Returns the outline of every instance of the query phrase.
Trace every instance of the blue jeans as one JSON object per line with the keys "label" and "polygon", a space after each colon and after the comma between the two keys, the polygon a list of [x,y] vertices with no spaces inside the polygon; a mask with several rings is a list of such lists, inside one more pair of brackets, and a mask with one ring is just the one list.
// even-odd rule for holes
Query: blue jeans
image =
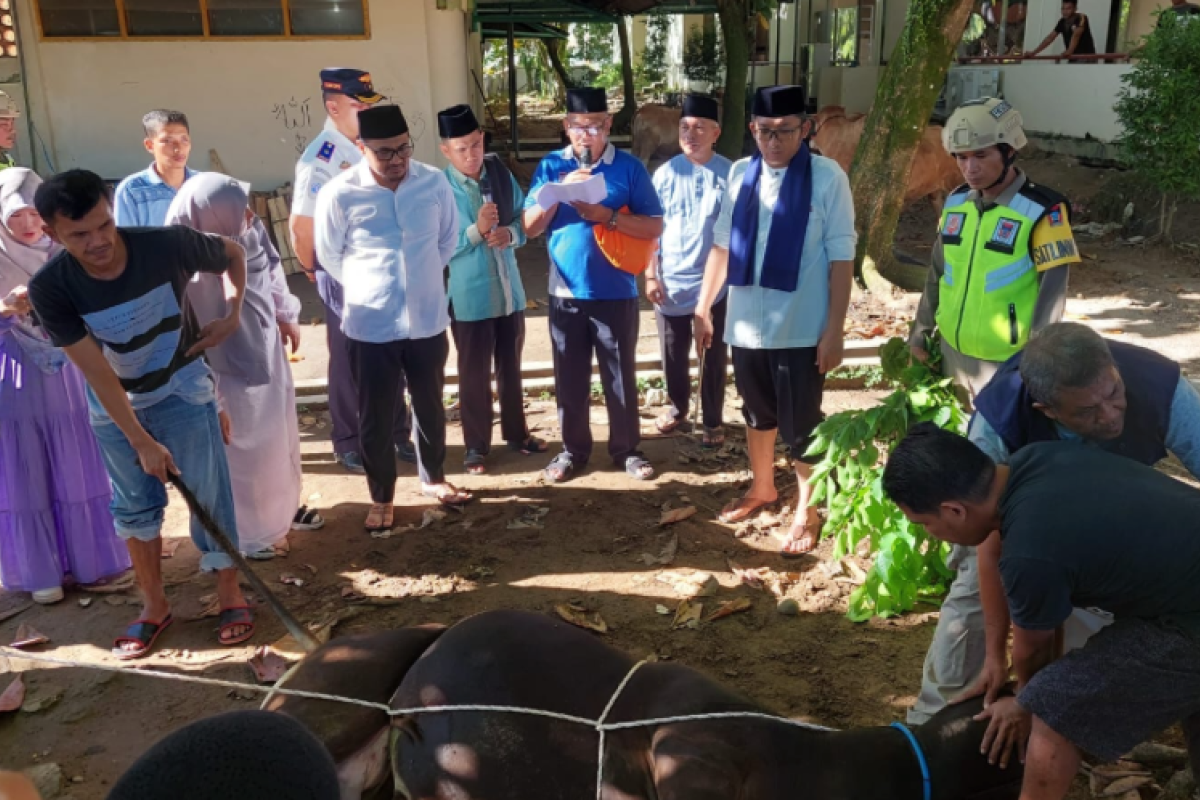
{"label": "blue jeans", "polygon": [[[207,508],[235,546],[238,542],[233,498],[225,450],[222,441],[215,401],[197,405],[174,395],[150,407],[135,412],[140,423],[154,439],[169,450],[183,480],[203,507]],[[142,469],[137,454],[116,424],[104,423],[93,426],[112,486],[113,498],[110,506],[117,534],[122,538],[152,541],[160,536],[164,513],[168,501],[165,486]],[[210,571],[232,568],[233,562],[207,534],[193,516],[190,527],[191,538],[202,554],[200,569]]]}

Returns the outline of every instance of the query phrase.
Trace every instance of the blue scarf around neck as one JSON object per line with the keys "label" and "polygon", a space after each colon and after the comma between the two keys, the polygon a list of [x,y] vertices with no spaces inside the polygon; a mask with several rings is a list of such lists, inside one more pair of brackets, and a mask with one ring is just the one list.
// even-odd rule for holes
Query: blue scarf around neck
{"label": "blue scarf around neck", "polygon": [[[759,283],[762,287],[793,293],[797,288],[813,193],[812,158],[809,146],[806,141],[788,165],[778,199],[773,210]],[[745,169],[733,212],[727,285],[744,287],[754,285],[755,252],[759,223],[759,184],[763,167],[761,154],[756,154]]]}

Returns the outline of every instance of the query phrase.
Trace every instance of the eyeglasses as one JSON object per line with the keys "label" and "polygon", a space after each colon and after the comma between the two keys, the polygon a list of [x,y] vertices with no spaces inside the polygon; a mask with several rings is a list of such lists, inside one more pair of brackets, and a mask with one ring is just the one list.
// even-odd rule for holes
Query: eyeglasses
{"label": "eyeglasses", "polygon": [[575,125],[568,125],[568,131],[577,135],[583,135],[585,134],[594,137],[600,135],[603,131],[603,125],[597,125],[583,126]]}
{"label": "eyeglasses", "polygon": [[775,140],[782,142],[790,140],[794,136],[799,133],[800,128],[775,129],[758,127],[755,131],[755,137],[761,141],[768,142]]}
{"label": "eyeglasses", "polygon": [[409,158],[415,150],[415,146],[411,143],[407,143],[397,148],[382,148],[378,149],[367,147],[371,152],[383,162],[390,162],[397,158],[404,159]]}

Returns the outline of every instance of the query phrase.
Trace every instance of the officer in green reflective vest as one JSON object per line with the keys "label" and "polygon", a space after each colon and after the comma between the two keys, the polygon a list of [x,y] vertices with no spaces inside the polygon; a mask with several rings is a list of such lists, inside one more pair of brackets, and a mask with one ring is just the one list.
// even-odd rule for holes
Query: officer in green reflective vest
{"label": "officer in green reflective vest", "polygon": [[1061,320],[1066,298],[1069,264],[1081,262],[1071,229],[1069,203],[1061,194],[1031,181],[1014,164],[1018,152],[1027,142],[1020,113],[1004,100],[989,98],[961,105],[948,120],[943,132],[943,146],[954,156],[966,182],[947,198],[933,251],[931,267],[908,342],[915,358],[928,359],[928,342],[937,330],[943,361],[943,372],[954,379],[965,399],[971,400],[1008,358],[1023,348],[1032,333]]}
{"label": "officer in green reflective vest", "polygon": [[16,166],[16,163],[11,154],[11,150],[14,148],[16,139],[16,119],[20,116],[20,112],[15,102],[4,92],[0,90],[0,170]]}

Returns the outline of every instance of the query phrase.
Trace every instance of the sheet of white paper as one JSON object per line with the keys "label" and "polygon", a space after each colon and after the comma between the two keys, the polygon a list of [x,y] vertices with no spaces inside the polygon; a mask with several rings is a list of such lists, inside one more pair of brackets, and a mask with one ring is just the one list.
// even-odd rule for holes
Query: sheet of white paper
{"label": "sheet of white paper", "polygon": [[537,204],[544,210],[548,210],[557,203],[567,203],[577,201],[592,203],[599,203],[607,197],[607,188],[603,174],[595,174],[581,182],[568,184],[558,183],[552,183],[544,185],[537,195]]}

